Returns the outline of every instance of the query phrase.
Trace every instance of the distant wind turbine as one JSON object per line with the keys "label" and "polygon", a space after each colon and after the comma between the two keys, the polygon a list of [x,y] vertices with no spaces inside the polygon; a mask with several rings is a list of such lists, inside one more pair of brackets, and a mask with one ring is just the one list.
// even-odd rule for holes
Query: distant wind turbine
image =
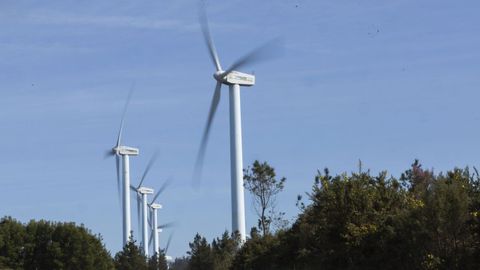
{"label": "distant wind turbine", "polygon": [[[129,92],[123,112],[122,116],[119,130],[117,138],[116,146],[112,150],[107,153],[108,156],[115,156],[116,162],[117,186],[117,190],[120,197],[121,190],[123,191],[122,206],[123,214],[122,218],[123,232],[122,234],[123,238],[123,245],[125,246],[128,242],[131,236],[131,223],[130,200],[130,175],[129,156],[137,156],[139,153],[139,149],[122,145],[121,141],[124,124],[125,117],[127,110],[133,91],[133,85]],[[123,167],[123,189],[122,186],[121,167]],[[121,162],[121,156],[123,162]]]}
{"label": "distant wind turbine", "polygon": [[151,233],[149,243],[152,243],[152,239],[153,241],[154,249],[153,253],[155,254],[159,254],[160,249],[159,248],[159,232],[161,232],[162,228],[167,228],[174,225],[174,223],[168,223],[163,225],[159,225],[158,222],[158,210],[162,208],[162,205],[157,203],[156,201],[160,194],[162,194],[164,191],[171,183],[170,181],[166,181],[157,192],[149,205],[151,212],[151,221],[150,219]]}
{"label": "distant wind turbine", "polygon": [[158,151],[156,151],[148,163],[147,166],[137,187],[131,185],[130,187],[133,191],[137,193],[136,199],[137,203],[137,214],[139,222],[139,232],[141,229],[141,237],[142,241],[141,243],[144,250],[144,254],[147,256],[149,255],[148,244],[148,224],[147,220],[148,216],[148,200],[147,196],[154,193],[154,189],[142,186],[145,180],[148,173],[154,164],[158,156]]}

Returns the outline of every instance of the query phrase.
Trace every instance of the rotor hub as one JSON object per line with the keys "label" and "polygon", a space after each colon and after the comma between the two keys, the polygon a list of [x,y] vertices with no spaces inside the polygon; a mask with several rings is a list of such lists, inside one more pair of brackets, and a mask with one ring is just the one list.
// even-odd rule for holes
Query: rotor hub
{"label": "rotor hub", "polygon": [[224,71],[218,71],[214,73],[213,76],[217,81],[222,82],[224,81]]}

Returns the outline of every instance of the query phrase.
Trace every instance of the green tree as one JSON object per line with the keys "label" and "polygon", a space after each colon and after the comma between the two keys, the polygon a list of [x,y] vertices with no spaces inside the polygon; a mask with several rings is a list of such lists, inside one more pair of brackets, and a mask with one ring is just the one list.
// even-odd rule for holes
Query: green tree
{"label": "green tree", "polygon": [[214,265],[213,269],[218,270],[225,270],[230,269],[234,258],[240,246],[240,235],[236,232],[229,235],[228,231],[225,231],[222,236],[213,240],[211,245]]}
{"label": "green tree", "polygon": [[155,253],[155,254],[148,259],[148,270],[166,270],[168,269],[168,265],[166,260],[164,250],[160,250],[160,254]]}
{"label": "green tree", "polygon": [[188,268],[189,262],[189,258],[184,256],[184,257],[175,258],[175,260],[169,264],[169,270],[187,270]]}
{"label": "green tree", "polygon": [[19,222],[15,220],[10,217],[5,217],[0,220],[0,269],[8,268],[15,269],[23,269],[24,263],[24,258],[25,234],[26,234],[24,226]]}
{"label": "green tree", "polygon": [[252,230],[251,237],[241,248],[233,262],[232,269],[414,269],[476,269],[480,266],[479,251],[480,183],[478,175],[471,175],[468,169],[455,169],[444,174],[435,175],[432,171],[424,170],[419,162],[415,161],[411,168],[400,177],[400,181],[392,177],[388,177],[385,171],[373,177],[368,171],[349,174],[343,174],[332,177],[327,169],[316,176],[312,192],[308,193],[311,204],[299,204],[301,213],[290,229],[265,237],[259,237],[258,233]]}
{"label": "green tree", "polygon": [[264,236],[261,236],[256,228],[252,228],[250,235],[250,239],[247,240],[242,247],[237,253],[232,264],[231,269],[235,270],[254,269],[261,269],[265,270],[274,269],[281,269],[274,262],[277,256],[273,253],[279,248],[275,247],[279,244],[279,239],[278,235],[272,235],[268,234]]}
{"label": "green tree", "polygon": [[148,270],[147,259],[143,253],[140,248],[136,245],[134,240],[130,238],[130,240],[124,247],[122,251],[118,252],[115,256],[114,261],[115,265],[115,269],[120,270]]}
{"label": "green tree", "polygon": [[189,243],[190,251],[186,252],[190,256],[189,265],[189,270],[193,270],[214,269],[214,258],[212,252],[211,246],[210,245],[205,238],[201,236],[197,233],[194,238],[193,242]]}
{"label": "green tree", "polygon": [[12,269],[113,269],[113,264],[110,255],[101,242],[101,237],[93,235],[89,230],[82,226],[77,226],[73,223],[56,223],[45,221],[31,221],[25,225],[8,217],[0,220],[0,267]]}
{"label": "green tree", "polygon": [[249,166],[244,172],[244,184],[246,188],[252,195],[254,202],[255,209],[259,217],[258,226],[264,235],[269,233],[272,222],[275,224],[280,224],[283,219],[284,213],[275,211],[275,203],[276,195],[283,190],[286,179],[283,177],[277,180],[274,168],[272,167],[266,162],[260,163],[257,159],[250,168]]}
{"label": "green tree", "polygon": [[350,174],[344,173],[334,176],[326,169],[316,175],[311,192],[307,193],[309,202],[303,202],[301,198],[297,201],[300,213],[291,227],[271,233],[265,233],[254,227],[251,231],[249,239],[240,247],[236,244],[236,238],[225,233],[220,237],[214,238],[211,244],[198,234],[190,245],[189,258],[183,259],[189,261],[189,269],[328,269],[385,269],[389,270],[406,269],[437,269],[441,270],[454,269],[480,269],[480,177],[477,171],[472,174],[468,168],[462,169],[456,168],[445,173],[436,174],[431,170],[425,170],[417,159],[408,170],[403,173],[399,179],[389,176],[386,171],[372,176],[369,171],[360,171]]}

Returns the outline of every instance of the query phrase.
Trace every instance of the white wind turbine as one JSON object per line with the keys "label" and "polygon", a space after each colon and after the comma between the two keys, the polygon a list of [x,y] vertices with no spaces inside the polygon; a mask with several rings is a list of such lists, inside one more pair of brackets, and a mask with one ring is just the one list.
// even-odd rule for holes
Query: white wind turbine
{"label": "white wind turbine", "polygon": [[[116,146],[112,150],[107,153],[108,157],[114,155],[116,159],[117,187],[119,197],[122,190],[122,207],[123,213],[122,217],[123,233],[122,232],[123,240],[123,247],[127,244],[131,236],[131,223],[130,200],[130,175],[129,156],[137,156],[139,153],[139,149],[131,147],[121,145],[121,139],[123,130],[124,122],[125,117],[130,100],[133,90],[133,86],[128,95],[126,103],[123,112],[121,120],[120,127],[117,138]],[[123,189],[122,187],[121,166],[123,169]],[[123,162],[121,162],[121,156]]]}
{"label": "white wind turbine", "polygon": [[154,243],[153,241],[154,246],[153,253],[155,254],[159,254],[159,232],[160,232],[158,228],[158,210],[162,208],[162,205],[161,205],[157,203],[151,203],[150,206],[152,215],[151,216],[152,218],[150,226],[151,228],[151,240],[153,236]]}
{"label": "white wind turbine", "polygon": [[136,199],[137,203],[137,212],[139,224],[138,228],[139,232],[141,229],[141,237],[142,241],[141,243],[144,250],[144,254],[147,256],[149,255],[148,242],[148,224],[147,220],[148,216],[148,200],[147,196],[154,193],[154,189],[142,186],[143,183],[148,173],[156,160],[158,156],[158,152],[155,153],[150,160],[143,174],[140,182],[136,188],[132,184],[130,187],[133,191],[137,193]]}
{"label": "white wind turbine", "polygon": [[244,190],[243,181],[243,168],[242,143],[240,93],[240,86],[254,86],[256,76],[240,72],[234,70],[264,58],[271,52],[267,50],[274,42],[270,42],[254,50],[238,60],[225,70],[223,70],[211,36],[205,11],[201,8],[200,20],[202,31],[212,60],[216,70],[213,76],[216,81],[216,85],[200,147],[195,166],[195,171],[194,178],[200,178],[201,174],[202,166],[211,126],[220,99],[222,83],[229,86],[230,123],[230,148],[231,170],[231,192],[232,214],[232,232],[238,231],[240,235],[242,242],[246,241],[245,221]]}
{"label": "white wind turbine", "polygon": [[159,234],[163,228],[167,228],[171,227],[176,224],[172,222],[161,225],[158,224],[158,210],[162,208],[162,205],[157,203],[156,201],[160,194],[170,185],[170,181],[166,181],[161,187],[152,199],[151,203],[149,205],[151,213],[150,217],[151,217],[149,224],[150,224],[151,233],[149,241],[150,245],[153,239],[153,254],[159,254],[160,249],[159,248]]}

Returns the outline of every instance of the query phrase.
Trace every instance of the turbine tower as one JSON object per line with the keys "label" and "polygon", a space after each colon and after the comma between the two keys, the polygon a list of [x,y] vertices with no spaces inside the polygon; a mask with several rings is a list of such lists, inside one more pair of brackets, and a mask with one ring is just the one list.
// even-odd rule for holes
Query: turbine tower
{"label": "turbine tower", "polygon": [[[123,234],[122,232],[123,240],[124,247],[128,242],[131,236],[131,222],[130,199],[130,175],[129,156],[137,156],[139,153],[139,149],[131,147],[121,145],[121,140],[126,112],[128,107],[133,90],[133,86],[128,95],[126,103],[124,109],[117,138],[116,146],[107,154],[110,156],[115,154],[116,162],[117,184],[117,188],[119,195],[123,190],[122,197],[122,211],[123,215],[122,218]],[[123,174],[120,172],[122,166],[123,168]],[[122,175],[123,177],[123,189],[122,186]]]}
{"label": "turbine tower", "polygon": [[230,125],[230,148],[231,170],[231,193],[232,215],[232,232],[239,232],[242,242],[246,241],[244,196],[243,173],[242,134],[241,119],[240,86],[249,87],[255,85],[255,76],[250,74],[240,72],[235,70],[253,62],[257,61],[268,52],[267,50],[271,42],[260,47],[238,60],[227,69],[223,70],[212,38],[210,32],[206,15],[205,10],[201,8],[200,17],[200,21],[204,38],[208,48],[209,53],[216,70],[213,76],[216,81],[216,85],[200,147],[195,166],[195,178],[200,178],[207,143],[212,122],[220,100],[222,84],[229,85]]}
{"label": "turbine tower", "polygon": [[162,207],[163,206],[157,203],[152,203],[150,206],[152,213],[153,224],[151,226],[151,233],[153,236],[154,243],[153,241],[154,247],[154,254],[159,254],[159,237],[158,235],[161,230],[162,229],[158,229],[158,209],[161,209]]}
{"label": "turbine tower", "polygon": [[144,172],[140,182],[136,188],[132,184],[130,187],[133,191],[137,193],[136,199],[137,201],[137,212],[139,223],[138,229],[142,233],[141,237],[142,245],[144,250],[144,254],[147,256],[149,255],[148,244],[148,224],[147,220],[148,216],[148,200],[147,196],[154,193],[153,189],[147,187],[143,187],[142,185],[148,173],[155,162],[158,156],[158,151],[156,151],[150,160]]}
{"label": "turbine tower", "polygon": [[[137,206],[141,206],[142,207],[137,207],[139,220],[140,218],[141,220],[141,229],[142,237],[141,235],[142,242],[141,243],[144,250],[144,254],[148,257],[149,253],[148,252],[148,220],[147,222],[148,214],[148,201],[147,196],[154,193],[154,190],[150,188],[146,187],[140,187],[136,188],[132,186],[131,185],[132,190],[136,191],[137,193]],[[141,198],[141,202],[140,203],[139,197]],[[139,229],[140,231],[140,227],[139,225]]]}
{"label": "turbine tower", "polygon": [[151,203],[149,205],[151,213],[151,219],[152,217],[151,221],[150,219],[151,233],[149,241],[150,244],[153,238],[154,249],[153,250],[153,254],[159,254],[160,249],[159,248],[159,238],[158,234],[162,231],[162,228],[166,228],[174,225],[173,223],[169,223],[162,225],[158,225],[158,210],[162,208],[161,204],[156,203],[156,201],[160,194],[170,185],[170,181],[166,181],[161,187],[152,199]]}

